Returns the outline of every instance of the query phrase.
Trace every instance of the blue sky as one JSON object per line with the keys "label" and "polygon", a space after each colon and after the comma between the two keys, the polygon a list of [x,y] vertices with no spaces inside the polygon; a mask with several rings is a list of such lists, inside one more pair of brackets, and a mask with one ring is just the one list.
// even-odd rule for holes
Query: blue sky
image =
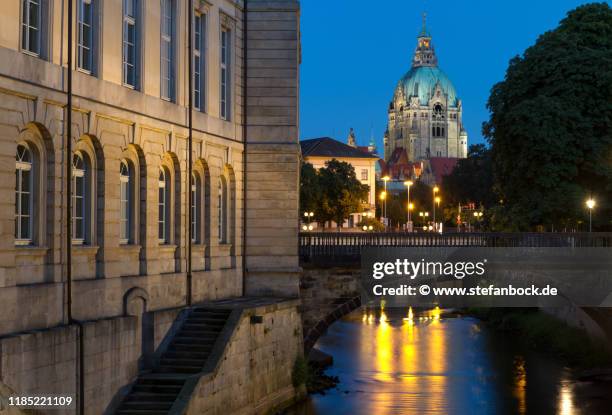
{"label": "blue sky", "polygon": [[568,11],[587,2],[572,0],[439,0],[435,2],[423,0],[301,0],[301,28],[302,52],[300,102],[300,139],[329,136],[345,141],[350,126],[355,129],[358,144],[365,145],[373,134],[380,149],[387,120],[387,108],[396,84],[402,75],[409,70],[423,11],[427,11],[427,25],[432,37],[441,68],[453,82],[464,107],[464,123],[468,132],[470,144],[482,142],[481,123],[489,118],[485,105],[492,85],[503,79],[508,61],[534,43],[540,34],[555,28]]}

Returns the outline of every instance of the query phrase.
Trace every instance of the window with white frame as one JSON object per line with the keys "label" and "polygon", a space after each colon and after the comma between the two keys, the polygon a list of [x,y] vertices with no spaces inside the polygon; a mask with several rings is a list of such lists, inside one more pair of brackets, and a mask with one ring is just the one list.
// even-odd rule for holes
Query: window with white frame
{"label": "window with white frame", "polygon": [[16,160],[16,176],[15,199],[15,245],[28,245],[32,243],[32,221],[34,188],[33,177],[33,167],[34,161],[32,153],[26,144],[19,144],[17,147]]}
{"label": "window with white frame", "polygon": [[231,34],[230,30],[226,28],[222,28],[221,33],[221,42],[220,71],[220,117],[225,120],[230,120],[231,90]]}
{"label": "window with white frame", "polygon": [[130,244],[133,240],[132,236],[133,208],[132,203],[133,197],[132,193],[133,185],[133,172],[128,161],[126,160],[122,160],[120,166],[120,244]]}
{"label": "window with white frame", "polygon": [[169,196],[170,186],[168,173],[164,167],[160,168],[158,184],[158,238],[160,244],[164,244],[169,243],[169,206],[170,200]]}
{"label": "window with white frame", "polygon": [[363,181],[367,181],[368,179],[368,169],[361,169],[361,180]]}
{"label": "window with white frame", "polygon": [[93,68],[94,58],[93,54],[94,30],[94,0],[78,0],[77,7],[77,62],[78,68],[89,73],[93,73]]}
{"label": "window with white frame", "polygon": [[87,235],[88,211],[88,187],[87,178],[88,174],[87,169],[88,168],[87,161],[82,153],[78,152],[73,155],[72,182],[72,238],[73,244],[83,244],[86,240]]}
{"label": "window with white frame", "polygon": [[161,63],[160,61],[161,68],[160,72],[161,76],[161,98],[170,101],[174,100],[174,23],[174,5],[172,0],[161,0],[161,40],[160,49]]}
{"label": "window with white frame", "polygon": [[39,57],[42,53],[42,48],[43,10],[43,0],[22,0],[22,17],[21,21],[22,31],[21,47],[23,51]]}
{"label": "window with white frame", "polygon": [[138,80],[137,72],[138,70],[138,30],[137,26],[138,22],[138,4],[139,0],[123,0],[123,59],[123,81],[124,85],[136,88]]}
{"label": "window with white frame", "polygon": [[194,35],[193,58],[194,92],[193,100],[194,108],[200,111],[206,111],[206,107],[205,103],[206,97],[206,43],[207,39],[206,32],[206,15],[202,13],[196,12],[194,16]]}
{"label": "window with white frame", "polygon": [[201,198],[201,194],[200,189],[201,183],[198,175],[194,174],[192,175],[191,192],[191,232],[192,242],[196,243],[200,243],[200,224]]}
{"label": "window with white frame", "polygon": [[220,243],[224,243],[227,242],[227,194],[226,183],[222,177],[219,182],[218,191],[218,238]]}

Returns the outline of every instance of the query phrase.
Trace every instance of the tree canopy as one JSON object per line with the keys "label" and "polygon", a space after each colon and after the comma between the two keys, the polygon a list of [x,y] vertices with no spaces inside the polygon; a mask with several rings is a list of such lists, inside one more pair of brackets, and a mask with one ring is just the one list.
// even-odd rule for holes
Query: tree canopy
{"label": "tree canopy", "polygon": [[317,170],[309,163],[302,163],[300,187],[300,206],[302,212],[309,211],[314,212],[314,220],[320,223],[332,220],[341,225],[353,213],[361,212],[364,203],[368,198],[369,186],[363,184],[357,179],[353,165],[333,159],[326,163],[326,167]]}
{"label": "tree canopy", "polygon": [[612,69],[612,11],[607,3],[596,3],[581,6],[570,12],[557,28],[540,36],[536,43],[519,56],[511,60],[504,79],[493,87],[487,105],[491,117],[483,126],[483,133],[491,146],[495,188],[499,194],[506,217],[512,217],[515,228],[524,230],[540,225],[560,227],[572,226],[588,217],[585,201],[592,196],[598,203],[593,216],[594,225],[609,226],[612,216]]}
{"label": "tree canopy", "polygon": [[456,206],[470,203],[487,208],[491,207],[498,202],[493,189],[493,178],[491,152],[484,144],[476,144],[470,146],[467,158],[458,160],[457,165],[449,175],[444,176],[441,185],[441,192],[444,196],[444,201],[445,205]]}

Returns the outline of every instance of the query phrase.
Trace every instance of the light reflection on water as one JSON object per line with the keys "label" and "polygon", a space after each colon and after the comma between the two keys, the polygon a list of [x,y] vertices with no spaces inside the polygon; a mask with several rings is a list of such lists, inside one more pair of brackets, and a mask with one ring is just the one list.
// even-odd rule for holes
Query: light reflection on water
{"label": "light reflection on water", "polygon": [[569,372],[552,359],[523,350],[512,336],[490,331],[474,318],[444,318],[438,310],[391,310],[359,310],[331,326],[327,334],[320,339],[316,347],[334,357],[334,366],[326,372],[339,377],[341,383],[325,395],[313,395],[304,403],[288,412],[293,415],[361,414],[471,414],[541,414],[584,415],[576,403],[573,383],[569,381]]}

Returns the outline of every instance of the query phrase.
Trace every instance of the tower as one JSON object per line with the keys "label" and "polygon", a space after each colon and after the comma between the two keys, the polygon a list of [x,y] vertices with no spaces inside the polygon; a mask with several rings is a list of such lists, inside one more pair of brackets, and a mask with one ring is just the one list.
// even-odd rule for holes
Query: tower
{"label": "tower", "polygon": [[467,135],[462,124],[462,104],[452,83],[439,67],[431,35],[426,24],[426,15],[423,14],[422,27],[418,34],[410,70],[399,80],[388,109],[388,126],[385,134],[384,157],[387,162],[394,152],[405,152],[407,161],[412,162],[438,157],[453,158],[465,158],[467,154]]}

